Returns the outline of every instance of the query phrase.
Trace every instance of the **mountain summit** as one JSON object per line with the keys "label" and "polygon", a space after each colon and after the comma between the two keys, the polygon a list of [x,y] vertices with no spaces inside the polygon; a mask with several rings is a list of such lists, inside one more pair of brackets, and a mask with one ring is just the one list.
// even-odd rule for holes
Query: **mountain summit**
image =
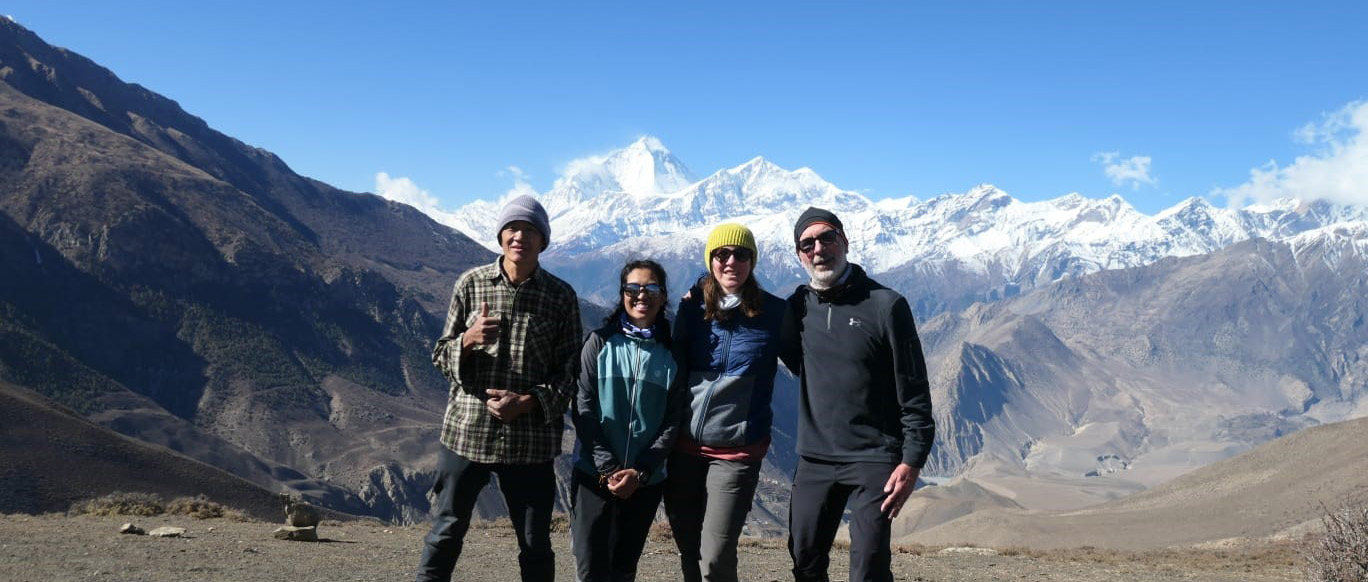
{"label": "mountain summit", "polygon": [[634,197],[647,197],[667,194],[680,190],[695,181],[690,171],[655,137],[643,136],[625,148],[613,151],[605,156],[595,156],[574,162],[556,182],[549,196],[543,201],[551,212],[568,210],[570,205],[608,193],[624,194]]}
{"label": "mountain summit", "polygon": [[[1022,202],[989,183],[922,201],[911,197],[875,202],[858,193],[839,188],[809,168],[785,169],[760,156],[693,181],[686,169],[655,137],[643,137],[622,149],[572,164],[550,190],[540,195],[551,216],[555,240],[546,257],[547,263],[591,300],[610,304],[616,284],[608,277],[627,257],[651,257],[675,273],[675,292],[681,292],[703,268],[699,259],[707,233],[716,224],[739,221],[757,233],[761,256],[757,274],[766,286],[781,293],[805,278],[792,251],[791,224],[807,205],[836,210],[846,224],[853,260],[918,298],[918,315],[924,317],[1091,272],[1148,265],[1162,258],[1202,255],[1251,238],[1287,239],[1303,232],[1341,222],[1368,219],[1368,209],[1317,202],[1287,201],[1238,209],[1216,208],[1203,198],[1191,198],[1154,215],[1143,214],[1118,195],[1093,200],[1074,192],[1046,202]],[[455,211],[447,223],[493,250],[497,203],[480,201]]]}

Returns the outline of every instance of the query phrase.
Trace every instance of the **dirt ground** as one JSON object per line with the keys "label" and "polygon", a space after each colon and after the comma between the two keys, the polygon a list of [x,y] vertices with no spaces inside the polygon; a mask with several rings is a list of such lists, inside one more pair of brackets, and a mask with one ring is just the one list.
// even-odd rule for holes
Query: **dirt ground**
{"label": "dirt ground", "polygon": [[[204,580],[252,582],[279,581],[391,581],[412,579],[424,528],[388,526],[370,522],[324,523],[318,530],[323,543],[289,542],[271,538],[277,524],[171,516],[140,518],[126,516],[0,515],[0,580],[18,582],[94,580],[168,582]],[[1055,581],[1109,582],[1208,581],[1252,582],[1302,580],[1301,561],[1291,544],[1207,550],[1172,550],[1139,554],[1075,550],[1044,553],[1008,550],[996,555],[974,555],[968,550],[946,553],[927,548],[905,548],[894,556],[894,569],[897,580],[928,582]],[[496,523],[472,529],[454,580],[517,581],[516,544],[510,527]],[[748,581],[789,581],[790,562],[782,540],[745,540],[740,551],[740,579]],[[670,540],[651,539],[641,561],[638,580],[650,582],[679,580],[677,556]],[[186,538],[160,538],[118,534],[121,523],[133,522],[146,530],[167,525],[187,528]],[[555,533],[558,580],[573,580],[573,560],[568,547],[568,532]],[[847,561],[842,550],[832,555],[832,580],[846,580]]]}

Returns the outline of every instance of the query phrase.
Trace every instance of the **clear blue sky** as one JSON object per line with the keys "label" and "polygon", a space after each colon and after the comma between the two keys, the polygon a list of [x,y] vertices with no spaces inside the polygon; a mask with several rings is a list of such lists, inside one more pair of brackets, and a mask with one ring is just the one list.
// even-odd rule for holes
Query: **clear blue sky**
{"label": "clear blue sky", "polygon": [[[521,168],[538,191],[548,188],[566,162],[626,145],[643,134],[655,135],[700,177],[761,155],[786,168],[810,167],[838,186],[879,198],[962,192],[979,183],[993,183],[1022,200],[1050,199],[1074,191],[1096,198],[1119,192],[1146,213],[1249,180],[1250,170],[1274,160],[1284,166],[1315,147],[1293,140],[1294,130],[1368,96],[1368,2],[979,2],[669,2],[502,2],[498,3],[244,2],[10,0],[0,9],[51,43],[82,53],[128,80],[164,94],[226,134],[277,153],[298,172],[353,191],[374,191],[378,171],[409,178],[452,208],[476,198],[495,199],[514,185],[508,166]],[[1146,172],[1132,161],[1130,178],[1115,182],[1104,173],[1106,163],[1120,164],[1138,155],[1151,158]]]}

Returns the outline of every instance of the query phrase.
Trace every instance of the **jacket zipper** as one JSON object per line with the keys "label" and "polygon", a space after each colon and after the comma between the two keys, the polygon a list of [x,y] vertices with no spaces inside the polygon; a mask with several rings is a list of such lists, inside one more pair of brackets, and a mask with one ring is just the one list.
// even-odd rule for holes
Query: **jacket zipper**
{"label": "jacket zipper", "polygon": [[733,337],[733,333],[724,329],[723,331],[726,335],[726,340],[721,360],[722,368],[719,372],[717,379],[713,380],[706,392],[701,414],[696,422],[693,432],[694,436],[699,439],[701,445],[702,430],[709,410],[710,400],[714,393],[716,385],[721,379],[722,375],[728,367],[730,346]]}
{"label": "jacket zipper", "polygon": [[637,402],[640,395],[643,358],[640,340],[628,338],[634,349],[633,367],[635,381],[629,392],[629,413],[627,425],[626,446],[623,454],[624,458],[624,468],[631,468],[632,464],[631,453],[632,455],[633,421],[637,412]]}

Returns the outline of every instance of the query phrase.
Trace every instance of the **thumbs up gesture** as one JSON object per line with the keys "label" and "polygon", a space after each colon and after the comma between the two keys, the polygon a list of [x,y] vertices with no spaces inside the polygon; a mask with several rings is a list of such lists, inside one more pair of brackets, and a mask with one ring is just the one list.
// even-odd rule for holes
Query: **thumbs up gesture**
{"label": "thumbs up gesture", "polygon": [[499,324],[500,320],[498,316],[491,316],[487,302],[482,302],[479,315],[475,317],[468,328],[462,335],[463,344],[467,347],[495,344],[499,337]]}

